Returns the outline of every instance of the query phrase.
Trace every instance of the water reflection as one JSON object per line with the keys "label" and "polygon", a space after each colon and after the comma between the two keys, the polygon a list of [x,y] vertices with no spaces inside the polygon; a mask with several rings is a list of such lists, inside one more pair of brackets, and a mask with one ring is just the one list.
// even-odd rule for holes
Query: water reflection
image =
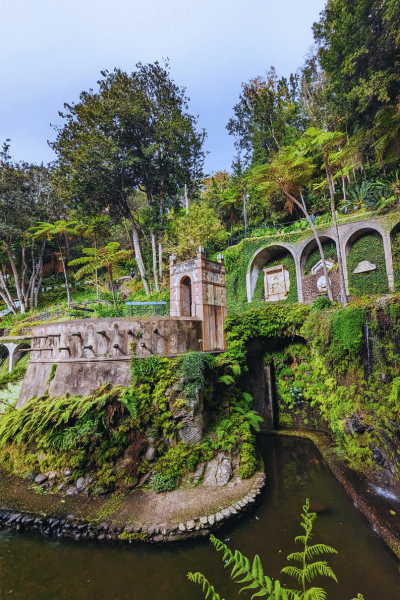
{"label": "water reflection", "polygon": [[[375,537],[321,459],[311,442],[298,439],[265,437],[260,441],[265,463],[268,483],[265,490],[262,503],[245,519],[221,531],[219,535],[233,549],[238,549],[250,558],[256,553],[260,554],[265,572],[271,576],[280,578],[279,571],[286,563],[286,555],[295,550],[294,536],[300,534],[300,510],[306,497],[323,505],[322,512],[316,521],[314,543],[326,542],[338,550],[339,554],[328,559],[339,580],[339,587],[333,582],[315,582],[326,586],[330,600],[350,600],[360,592],[365,595],[365,600],[397,600],[400,596],[400,576],[397,561],[383,542]],[[208,577],[223,597],[230,599],[237,598],[238,586],[228,581],[220,559],[209,543],[204,541],[160,546],[148,545],[109,546],[98,543],[77,544],[73,542],[48,540],[40,537],[2,532],[0,536],[0,595],[28,600],[66,599],[111,600],[201,600],[201,589],[187,580],[186,572],[200,570]],[[242,593],[241,598],[250,598],[250,594]]]}

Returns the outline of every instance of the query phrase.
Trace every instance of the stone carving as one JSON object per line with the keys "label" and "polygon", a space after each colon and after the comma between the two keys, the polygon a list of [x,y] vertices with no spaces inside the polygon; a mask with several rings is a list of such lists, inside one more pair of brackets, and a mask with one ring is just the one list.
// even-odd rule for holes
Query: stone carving
{"label": "stone carving", "polygon": [[[325,276],[323,274],[317,281],[317,287],[320,293],[326,293],[327,291],[327,284]],[[330,279],[329,278],[329,282],[332,283]]]}
{"label": "stone carving", "polygon": [[355,274],[372,271],[376,269],[376,265],[366,260],[360,262],[354,270],[353,273]]}
{"label": "stone carving", "polygon": [[263,269],[264,273],[264,281],[265,301],[268,302],[283,300],[287,298],[290,284],[289,272],[281,265]]}
{"label": "stone carving", "polygon": [[[314,275],[320,270],[323,270],[323,266],[322,259],[321,259],[312,267],[311,272],[311,274]],[[330,260],[325,260],[327,270],[331,269],[334,265],[334,262]]]}

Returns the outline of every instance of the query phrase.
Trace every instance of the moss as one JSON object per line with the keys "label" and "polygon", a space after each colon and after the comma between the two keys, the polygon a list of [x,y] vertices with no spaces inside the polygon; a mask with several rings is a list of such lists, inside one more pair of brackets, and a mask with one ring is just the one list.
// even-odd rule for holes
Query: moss
{"label": "moss", "polygon": [[[384,294],[389,292],[382,236],[378,233],[370,233],[364,235],[354,242],[347,257],[347,264],[349,287],[350,294],[354,296],[377,295]],[[367,259],[376,266],[376,270],[355,274],[354,271],[358,264]]]}

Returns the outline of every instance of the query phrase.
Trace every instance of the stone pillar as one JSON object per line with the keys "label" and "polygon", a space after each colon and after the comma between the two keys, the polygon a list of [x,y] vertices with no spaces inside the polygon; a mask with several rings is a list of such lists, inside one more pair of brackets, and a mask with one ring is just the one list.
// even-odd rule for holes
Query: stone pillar
{"label": "stone pillar", "polygon": [[8,343],[4,343],[3,345],[8,349],[9,357],[9,373],[11,372],[13,367],[23,355],[23,353],[18,351],[18,347],[20,346],[20,343],[16,343],[10,342]]}
{"label": "stone pillar", "polygon": [[298,299],[299,303],[303,303],[304,302],[302,285],[302,278],[300,260],[300,256],[299,257],[296,252],[296,254],[294,254],[294,258],[296,271],[296,278],[298,295]]}
{"label": "stone pillar", "polygon": [[391,241],[390,234],[386,233],[382,236],[383,238],[383,242],[385,259],[387,276],[388,280],[388,285],[390,292],[394,292],[394,281],[393,264],[391,248]]}

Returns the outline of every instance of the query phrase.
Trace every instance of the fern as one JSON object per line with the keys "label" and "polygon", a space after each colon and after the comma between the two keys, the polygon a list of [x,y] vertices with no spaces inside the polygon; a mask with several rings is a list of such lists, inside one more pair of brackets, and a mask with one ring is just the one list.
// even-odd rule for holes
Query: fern
{"label": "fern", "polygon": [[231,551],[223,542],[211,535],[210,540],[218,552],[223,550],[223,556],[224,568],[232,566],[231,579],[240,584],[248,584],[241,587],[239,594],[245,590],[258,590],[252,594],[251,599],[258,596],[265,596],[270,600],[288,600],[287,591],[282,588],[278,580],[274,581],[264,574],[261,561],[258,555],[255,556],[251,565],[249,559],[236,550],[234,554]]}
{"label": "fern", "polygon": [[323,600],[327,597],[325,591],[321,588],[313,588],[306,589],[306,583],[311,583],[318,575],[333,578],[337,583],[337,579],[333,571],[325,561],[319,561],[312,563],[305,562],[316,556],[326,553],[337,553],[336,550],[324,544],[317,544],[310,547],[308,544],[312,537],[312,533],[313,523],[317,516],[316,513],[309,512],[309,499],[307,499],[303,509],[301,525],[305,531],[305,534],[295,538],[295,542],[300,542],[305,546],[303,551],[290,554],[287,558],[290,562],[292,560],[300,563],[302,567],[288,566],[284,567],[281,572],[295,578],[302,588],[294,598],[301,600]]}
{"label": "fern", "polygon": [[194,573],[189,572],[187,575],[190,581],[202,585],[203,592],[205,592],[205,600],[210,596],[210,600],[223,600],[220,596],[215,590],[214,588],[202,574],[198,572]]}

